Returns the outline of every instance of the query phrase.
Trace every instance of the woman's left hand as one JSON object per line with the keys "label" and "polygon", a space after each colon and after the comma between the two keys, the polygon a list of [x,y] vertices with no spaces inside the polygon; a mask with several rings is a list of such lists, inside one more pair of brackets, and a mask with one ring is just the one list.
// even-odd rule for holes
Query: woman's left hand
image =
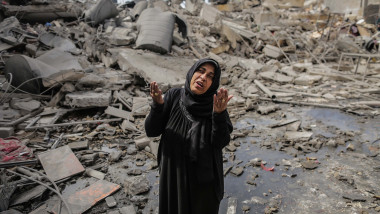
{"label": "woman's left hand", "polygon": [[214,94],[214,102],[213,106],[214,112],[219,113],[224,112],[222,111],[226,110],[228,102],[230,101],[233,96],[231,94],[229,97],[227,89],[222,88],[221,87],[215,96]]}

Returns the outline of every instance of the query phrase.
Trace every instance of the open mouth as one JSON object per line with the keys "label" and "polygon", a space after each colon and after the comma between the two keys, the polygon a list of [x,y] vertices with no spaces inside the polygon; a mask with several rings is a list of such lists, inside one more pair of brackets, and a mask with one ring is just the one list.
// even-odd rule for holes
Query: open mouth
{"label": "open mouth", "polygon": [[196,85],[198,88],[203,88],[203,83],[199,81],[198,82],[197,80]]}

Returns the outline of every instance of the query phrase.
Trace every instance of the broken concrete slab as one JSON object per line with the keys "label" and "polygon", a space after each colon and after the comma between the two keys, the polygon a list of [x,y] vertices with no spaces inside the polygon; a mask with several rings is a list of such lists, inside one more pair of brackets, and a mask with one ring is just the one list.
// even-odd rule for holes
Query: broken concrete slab
{"label": "broken concrete slab", "polygon": [[44,4],[22,5],[16,5],[2,4],[2,10],[5,17],[9,17],[14,16],[22,21],[33,22],[39,22],[44,23],[49,22],[53,20],[60,19],[73,20],[77,19],[79,14],[82,14],[82,5],[75,2],[67,2],[64,4],[56,3]]}
{"label": "broken concrete slab", "polygon": [[150,53],[137,52],[137,55],[135,51],[128,49],[109,49],[110,52],[115,54],[119,53],[118,58],[118,63],[121,69],[126,72],[130,74],[136,74],[144,78],[148,82],[155,81],[161,86],[161,90],[166,91],[168,88],[168,86],[175,87],[179,87],[184,85],[185,80],[185,76],[187,72],[194,63],[192,59],[185,58],[181,57],[169,57],[156,54]]}
{"label": "broken concrete slab", "polygon": [[266,45],[263,50],[263,51],[265,54],[267,56],[271,58],[277,59],[281,59],[284,56],[281,50],[277,47],[270,45]]}
{"label": "broken concrete slab", "polygon": [[39,38],[40,42],[48,46],[56,48],[60,50],[65,51],[75,50],[76,48],[76,47],[73,41],[69,40],[69,39],[58,36],[52,33],[44,33],[46,34],[42,34]]}
{"label": "broken concrete slab", "polygon": [[120,127],[124,132],[129,131],[139,131],[133,123],[129,122],[129,120],[123,120],[122,125],[121,123]]}
{"label": "broken concrete slab", "polygon": [[39,102],[39,101],[26,98],[27,99],[21,99],[13,98],[10,103],[10,106],[14,109],[16,109],[21,110],[23,114],[27,114],[32,112],[36,110],[41,107],[41,102]]}
{"label": "broken concrete slab", "polygon": [[136,35],[133,30],[128,28],[116,27],[108,34],[110,35],[106,35],[106,37],[110,43],[116,46],[124,46],[132,44],[136,39],[137,36]]}
{"label": "broken concrete slab", "polygon": [[133,98],[132,115],[135,116],[145,116],[149,113],[150,109],[149,100],[147,97],[135,97]]}
{"label": "broken concrete slab", "polygon": [[302,132],[290,131],[286,131],[284,137],[288,140],[309,140],[310,138],[313,134],[313,132]]}
{"label": "broken concrete slab", "polygon": [[212,25],[218,22],[221,18],[222,12],[221,12],[216,8],[210,5],[206,4],[202,4],[202,8],[199,13],[200,19],[205,21],[209,24]]}
{"label": "broken concrete slab", "polygon": [[76,92],[70,93],[65,95],[65,98],[64,105],[72,107],[104,107],[109,105],[111,101],[112,96],[110,91],[98,92],[90,91],[84,92],[80,91],[82,92]]}
{"label": "broken concrete slab", "polygon": [[103,180],[105,176],[105,174],[101,172],[90,168],[86,168],[85,172],[86,174],[86,175],[96,178],[100,180]]}
{"label": "broken concrete slab", "polygon": [[51,180],[56,181],[60,180],[85,171],[84,167],[81,164],[70,148],[70,147],[66,145],[53,150],[38,154],[38,157],[47,175]]}
{"label": "broken concrete slab", "polygon": [[256,13],[255,14],[255,23],[260,26],[272,25],[276,25],[278,23],[280,14],[279,14],[275,12],[271,12],[263,11],[264,12]]}
{"label": "broken concrete slab", "polygon": [[73,142],[68,144],[69,147],[73,150],[77,150],[88,149],[89,145],[89,144],[88,140],[84,140],[86,141]]}
{"label": "broken concrete slab", "polygon": [[294,79],[294,83],[297,85],[309,86],[322,80],[322,76],[316,75],[301,74],[301,75]]}
{"label": "broken concrete slab", "polygon": [[105,111],[106,114],[121,118],[128,120],[133,120],[131,113],[132,112],[128,112],[119,108],[111,107],[113,106],[108,106],[106,110]]}

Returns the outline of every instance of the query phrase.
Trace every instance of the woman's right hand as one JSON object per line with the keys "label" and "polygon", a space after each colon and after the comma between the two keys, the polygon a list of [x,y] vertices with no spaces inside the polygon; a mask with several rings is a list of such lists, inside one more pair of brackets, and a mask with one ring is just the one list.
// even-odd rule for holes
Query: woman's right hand
{"label": "woman's right hand", "polygon": [[162,91],[159,89],[158,84],[154,81],[150,83],[150,96],[152,97],[153,101],[159,104],[163,104],[164,102],[162,95]]}

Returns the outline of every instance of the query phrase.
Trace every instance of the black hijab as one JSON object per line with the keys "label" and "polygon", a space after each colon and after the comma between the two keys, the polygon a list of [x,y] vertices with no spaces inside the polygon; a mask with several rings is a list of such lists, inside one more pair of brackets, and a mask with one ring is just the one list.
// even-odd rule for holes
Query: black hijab
{"label": "black hijab", "polygon": [[[221,71],[220,67],[217,61],[209,58],[204,58],[206,59],[201,59],[194,64],[187,73],[185,85],[185,91],[181,95],[181,99],[188,112],[195,117],[210,118],[212,114],[213,108],[213,97],[216,93],[219,86],[220,81]],[[193,76],[200,66],[205,63],[209,63],[213,64],[215,69],[214,72],[214,77],[212,83],[210,87],[204,94],[198,95],[192,92],[190,88],[190,83]]]}
{"label": "black hijab", "polygon": [[[217,92],[218,87],[219,87],[221,72],[218,62],[212,59],[206,58],[198,61],[191,67],[187,74],[186,79],[185,88],[182,90],[180,103],[183,113],[192,121],[192,125],[186,136],[187,148],[187,153],[190,159],[197,167],[197,177],[199,182],[209,182],[214,179],[213,168],[213,155],[211,138],[213,105],[213,97]],[[193,76],[200,66],[206,63],[210,63],[214,65],[214,77],[211,86],[204,94],[198,95],[192,92],[190,88],[190,83]]]}

